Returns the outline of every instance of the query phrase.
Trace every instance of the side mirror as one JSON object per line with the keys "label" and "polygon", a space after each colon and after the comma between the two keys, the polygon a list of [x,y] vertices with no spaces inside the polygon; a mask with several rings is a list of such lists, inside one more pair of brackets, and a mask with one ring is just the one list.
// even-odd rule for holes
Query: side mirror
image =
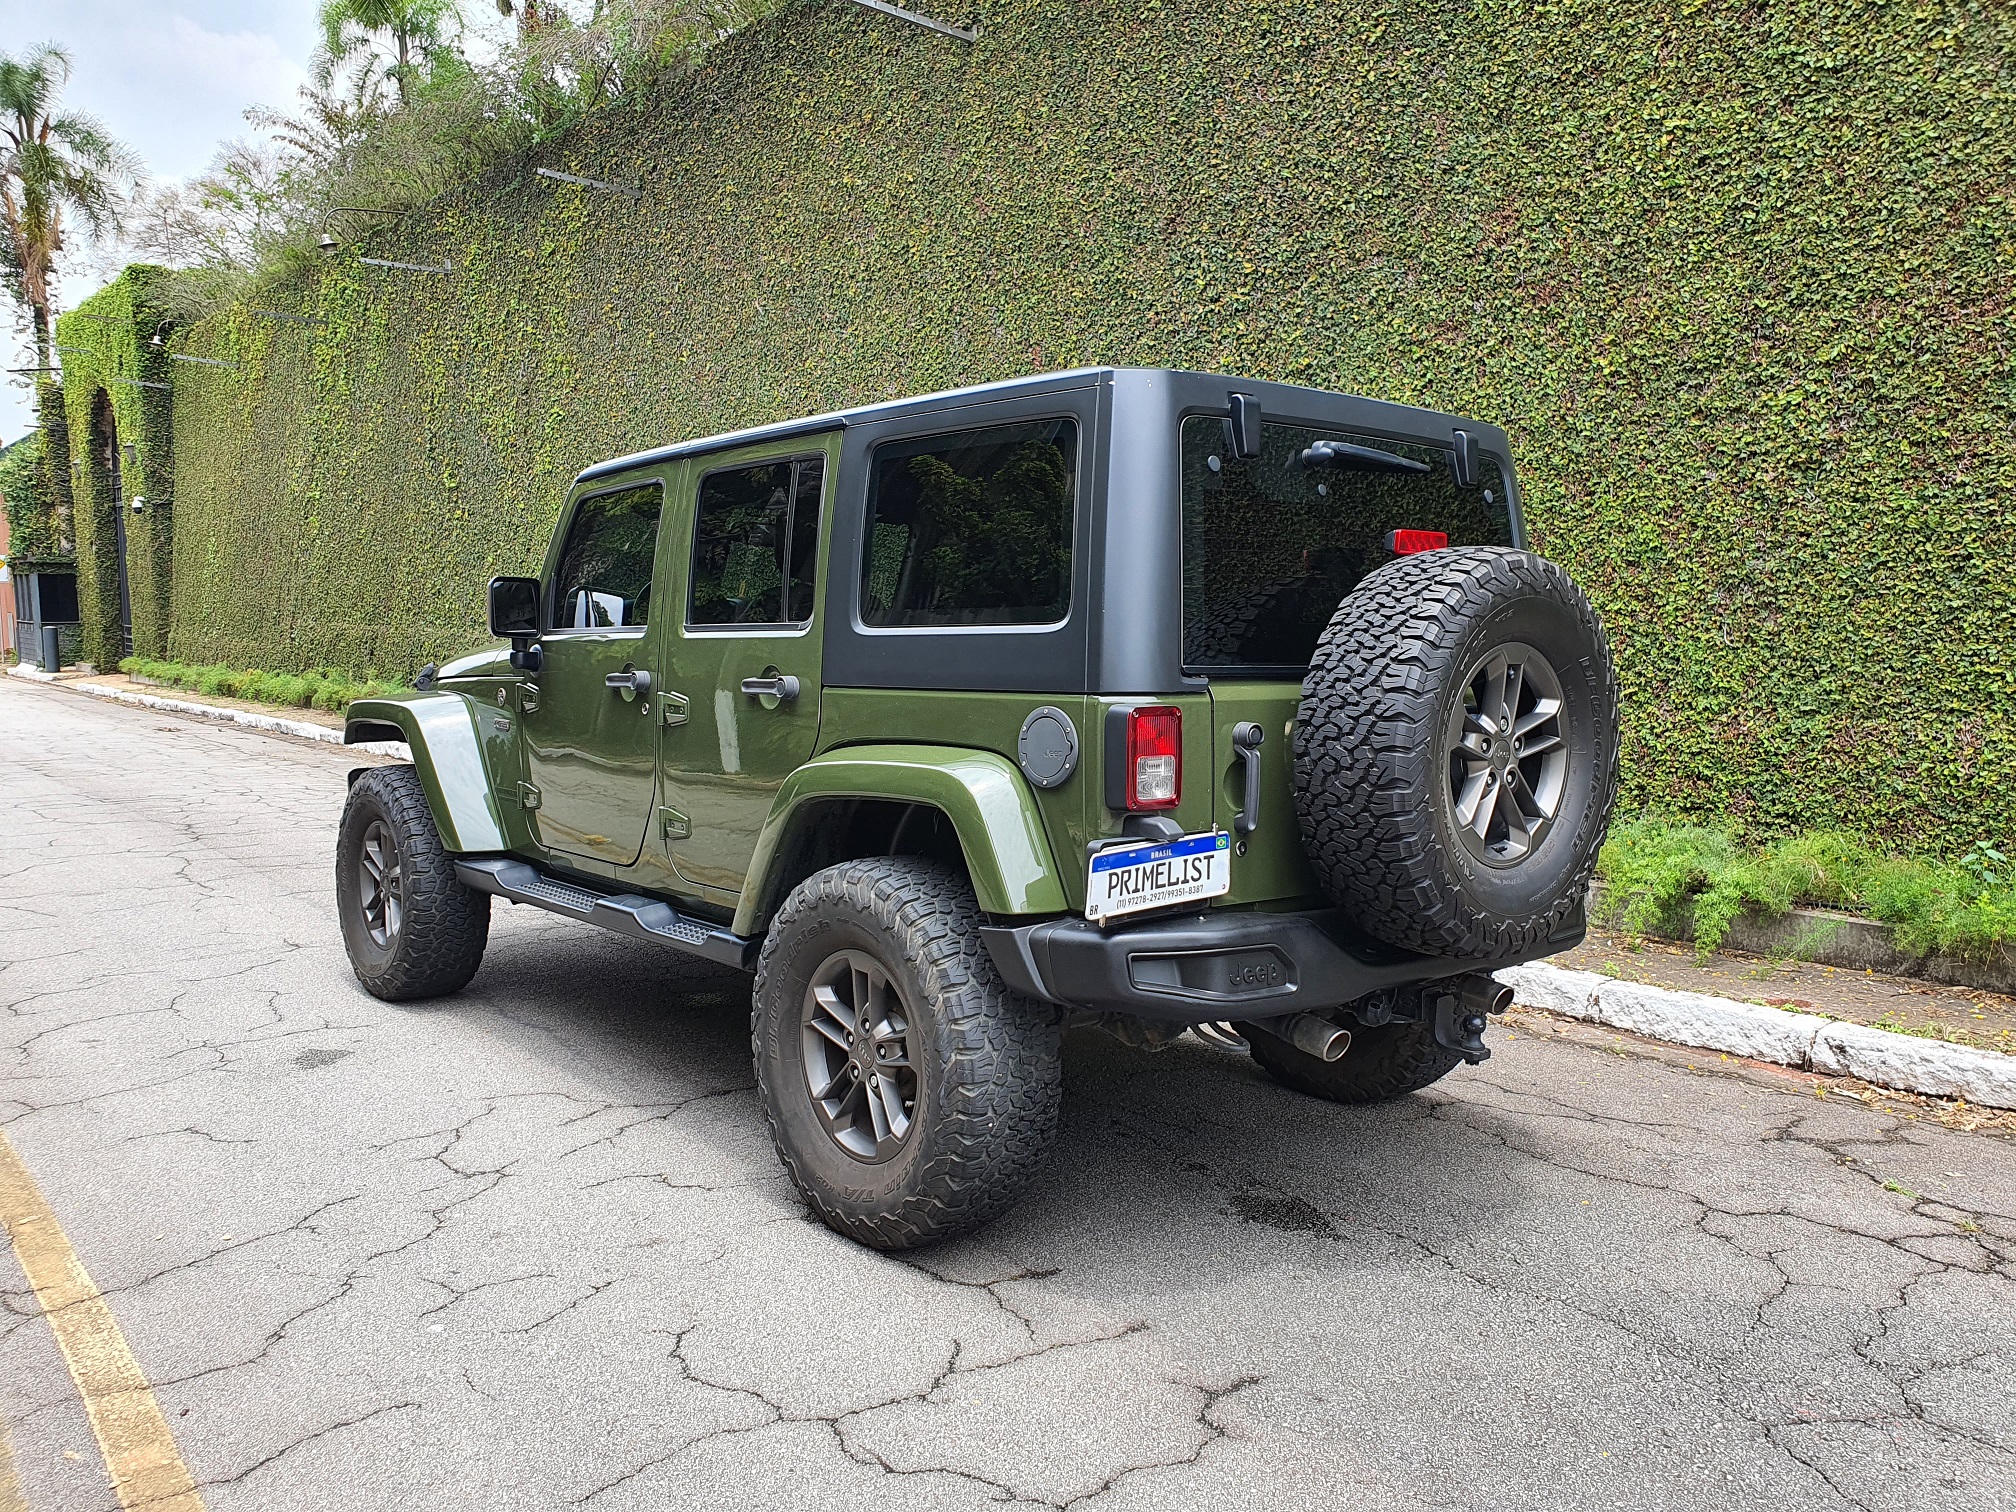
{"label": "side mirror", "polygon": [[509,639],[512,644],[510,662],[515,669],[537,672],[541,658],[539,649],[531,644],[540,633],[541,586],[538,579],[526,577],[498,577],[491,580],[488,591],[488,612],[489,628],[492,635]]}

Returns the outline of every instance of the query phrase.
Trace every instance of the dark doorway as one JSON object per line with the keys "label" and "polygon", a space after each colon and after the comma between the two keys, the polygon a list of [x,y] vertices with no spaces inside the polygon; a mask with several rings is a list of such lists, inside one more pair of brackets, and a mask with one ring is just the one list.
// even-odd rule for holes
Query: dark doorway
{"label": "dark doorway", "polygon": [[130,590],[128,573],[127,504],[123,485],[121,449],[108,395],[101,391],[94,402],[92,422],[93,449],[107,482],[117,553],[117,568],[122,656],[132,656],[134,648]]}

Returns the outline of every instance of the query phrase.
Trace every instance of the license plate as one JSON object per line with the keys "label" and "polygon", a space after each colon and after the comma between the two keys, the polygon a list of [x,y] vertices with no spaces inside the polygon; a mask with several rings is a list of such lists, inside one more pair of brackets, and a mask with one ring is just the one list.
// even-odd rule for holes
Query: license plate
{"label": "license plate", "polygon": [[1091,857],[1085,914],[1088,919],[1099,920],[1213,898],[1230,890],[1230,837],[1223,833],[1204,833],[1168,842],[1108,849]]}

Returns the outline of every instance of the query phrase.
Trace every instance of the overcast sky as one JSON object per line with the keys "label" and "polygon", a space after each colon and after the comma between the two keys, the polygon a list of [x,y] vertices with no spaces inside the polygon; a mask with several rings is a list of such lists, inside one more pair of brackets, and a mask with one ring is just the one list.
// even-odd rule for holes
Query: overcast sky
{"label": "overcast sky", "polygon": [[[76,67],[65,99],[71,106],[98,116],[112,133],[142,155],[154,177],[187,179],[206,168],[222,140],[250,133],[242,113],[255,103],[292,109],[314,46],[314,0],[171,0],[167,5],[138,0],[0,0],[0,48],[17,56],[41,40],[55,41],[69,52]],[[31,423],[24,390],[0,386],[0,438],[17,438]],[[94,286],[87,277],[67,278],[59,296],[64,309],[74,307]],[[22,349],[17,339],[6,346],[10,357]]]}

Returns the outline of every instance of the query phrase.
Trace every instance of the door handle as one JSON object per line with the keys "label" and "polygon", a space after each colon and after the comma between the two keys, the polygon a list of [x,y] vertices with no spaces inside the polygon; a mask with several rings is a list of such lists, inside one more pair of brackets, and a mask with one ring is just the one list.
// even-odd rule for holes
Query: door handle
{"label": "door handle", "polygon": [[648,694],[652,685],[652,676],[647,670],[627,669],[623,671],[605,675],[605,685],[609,690],[629,694]]}
{"label": "door handle", "polygon": [[754,697],[770,696],[786,701],[796,699],[801,691],[800,679],[792,675],[744,678],[739,685],[743,694]]}
{"label": "door handle", "polygon": [[1242,809],[1233,822],[1235,830],[1242,834],[1252,833],[1258,826],[1260,815],[1261,760],[1259,750],[1264,738],[1264,729],[1257,722],[1243,722],[1235,725],[1232,734],[1232,742],[1236,753],[1243,765],[1244,792]]}

